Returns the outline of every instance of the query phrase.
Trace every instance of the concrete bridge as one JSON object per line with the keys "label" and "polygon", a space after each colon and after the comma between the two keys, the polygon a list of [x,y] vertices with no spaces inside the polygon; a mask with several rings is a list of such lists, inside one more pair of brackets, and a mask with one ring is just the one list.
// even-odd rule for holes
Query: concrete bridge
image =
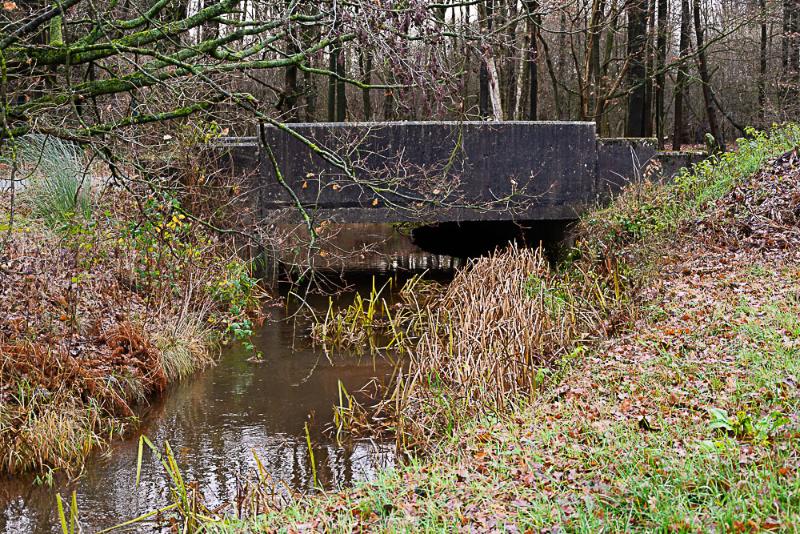
{"label": "concrete bridge", "polygon": [[497,220],[543,221],[575,219],[589,207],[605,200],[627,182],[646,178],[671,177],[678,169],[699,159],[696,155],[657,152],[654,139],[599,139],[593,122],[394,122],[390,123],[323,123],[290,125],[292,132],[272,126],[263,126],[258,138],[225,138],[234,172],[249,172],[257,185],[259,214],[267,218],[300,217],[299,204],[317,220],[344,222],[393,222],[408,221],[431,222]]}

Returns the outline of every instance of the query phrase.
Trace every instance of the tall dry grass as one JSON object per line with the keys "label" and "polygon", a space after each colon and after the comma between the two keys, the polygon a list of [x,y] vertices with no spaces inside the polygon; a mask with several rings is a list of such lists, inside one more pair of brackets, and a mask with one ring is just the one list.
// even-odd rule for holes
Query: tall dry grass
{"label": "tall dry grass", "polygon": [[476,400],[502,407],[515,395],[531,391],[536,385],[536,371],[570,350],[575,341],[586,336],[599,320],[596,312],[584,305],[584,299],[555,275],[540,251],[513,247],[504,252],[475,261],[469,269],[460,272],[429,317],[430,328],[420,339],[413,357],[413,367],[418,375],[434,377],[450,386],[451,392],[467,401]]}
{"label": "tall dry grass", "polygon": [[460,423],[478,412],[507,410],[529,397],[541,386],[557,362],[581,349],[582,345],[599,336],[607,324],[613,297],[613,285],[577,268],[565,274],[551,267],[541,250],[510,248],[476,260],[459,272],[446,291],[427,307],[426,326],[416,342],[405,370],[383,407],[396,413],[398,430],[405,445],[414,445],[455,429]]}
{"label": "tall dry grass", "polygon": [[[599,261],[586,259],[556,268],[549,263],[541,249],[526,249],[513,246],[492,255],[474,260],[458,272],[448,287],[429,285],[413,279],[403,287],[387,321],[337,321],[330,318],[351,317],[349,313],[329,313],[320,329],[326,328],[328,333],[346,330],[349,335],[332,337],[332,341],[356,339],[362,344],[367,335],[379,334],[391,342],[388,346],[405,356],[388,385],[370,407],[355,406],[352,397],[336,408],[337,430],[361,434],[393,432],[403,448],[424,445],[445,433],[454,431],[460,424],[481,411],[502,411],[510,409],[529,398],[547,382],[565,359],[581,352],[584,346],[605,335],[631,313],[625,279],[620,275],[617,263],[609,258]],[[384,301],[382,308],[387,310],[391,307]]]}

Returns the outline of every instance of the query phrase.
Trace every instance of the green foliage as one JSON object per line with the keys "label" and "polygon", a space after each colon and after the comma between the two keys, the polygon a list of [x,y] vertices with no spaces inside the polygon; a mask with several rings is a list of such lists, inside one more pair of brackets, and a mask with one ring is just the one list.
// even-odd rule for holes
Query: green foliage
{"label": "green foliage", "polygon": [[30,178],[25,185],[24,197],[30,206],[32,215],[46,223],[50,227],[59,229],[68,228],[77,218],[87,221],[91,218],[92,208],[91,181],[87,171],[82,152],[79,147],[63,140],[42,135],[29,135],[22,138],[16,146],[20,160],[30,174]]}
{"label": "green foliage", "polygon": [[216,302],[227,305],[234,315],[240,314],[244,311],[258,305],[257,291],[258,285],[258,279],[252,275],[251,269],[245,262],[238,260],[228,262],[225,266],[224,275],[218,280],[209,286],[209,292]]}
{"label": "green foliage", "polygon": [[125,221],[118,242],[119,246],[136,252],[133,270],[136,277],[136,283],[141,289],[149,288],[177,293],[181,290],[184,270],[190,263],[201,255],[200,247],[209,243],[206,238],[195,236],[180,207],[180,203],[168,194],[159,198],[152,196],[142,203],[142,212],[139,217]]}
{"label": "green foliage", "polygon": [[71,505],[69,509],[68,516],[65,511],[62,498],[59,492],[56,494],[57,510],[62,531],[62,534],[78,534],[79,530],[78,523],[78,511],[76,493],[74,490],[71,497]]}
{"label": "green foliage", "polygon": [[556,279],[546,280],[534,273],[530,273],[524,283],[525,294],[529,298],[535,298],[542,299],[544,309],[548,311],[552,316],[559,316],[563,314],[568,307],[574,304],[574,296],[567,285],[560,279]]}
{"label": "green foliage", "polygon": [[246,352],[255,353],[257,357],[261,357],[261,353],[256,353],[254,345],[251,340],[254,333],[254,326],[248,312],[258,307],[258,279],[253,276],[248,265],[239,259],[226,263],[223,275],[218,279],[210,283],[207,289],[213,300],[221,306],[221,311],[211,315],[208,320],[212,323],[225,323],[224,334],[241,343]]}
{"label": "green foliage", "polygon": [[745,411],[739,411],[734,415],[729,415],[727,411],[714,407],[708,409],[711,420],[709,424],[709,430],[723,431],[734,437],[751,440],[759,444],[767,444],[772,436],[781,428],[790,423],[789,419],[783,414],[779,412],[772,412],[760,418],[756,419]]}

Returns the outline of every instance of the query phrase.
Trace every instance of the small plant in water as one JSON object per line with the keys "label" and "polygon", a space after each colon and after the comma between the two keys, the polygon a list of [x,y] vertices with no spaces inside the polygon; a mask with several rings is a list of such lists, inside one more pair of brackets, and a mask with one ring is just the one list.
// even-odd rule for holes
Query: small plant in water
{"label": "small plant in water", "polygon": [[76,534],[80,531],[78,521],[78,510],[76,493],[74,490],[71,495],[71,503],[68,514],[65,512],[63,500],[59,492],[56,494],[57,510],[59,519],[63,534]]}

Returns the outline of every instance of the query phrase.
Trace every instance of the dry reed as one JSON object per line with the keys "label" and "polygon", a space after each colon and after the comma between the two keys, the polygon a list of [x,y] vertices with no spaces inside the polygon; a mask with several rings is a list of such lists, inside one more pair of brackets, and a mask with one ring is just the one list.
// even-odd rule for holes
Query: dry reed
{"label": "dry reed", "polygon": [[[413,278],[400,293],[400,302],[393,305],[391,319],[382,324],[394,347],[405,356],[387,388],[373,398],[384,397],[369,407],[360,406],[349,396],[335,408],[337,433],[377,434],[393,431],[401,447],[414,447],[457,427],[460,421],[481,410],[504,410],[535,393],[559,362],[581,350],[582,345],[606,333],[625,313],[626,294],[615,262],[607,258],[594,266],[595,260],[572,263],[560,271],[551,267],[541,250],[523,249],[513,246],[487,257],[476,259],[458,272],[448,288],[429,286]],[[367,324],[372,330],[377,322],[341,322],[349,340],[364,340],[367,335],[358,327]],[[352,310],[330,313],[327,328],[334,324],[330,317],[353,317]]]}

